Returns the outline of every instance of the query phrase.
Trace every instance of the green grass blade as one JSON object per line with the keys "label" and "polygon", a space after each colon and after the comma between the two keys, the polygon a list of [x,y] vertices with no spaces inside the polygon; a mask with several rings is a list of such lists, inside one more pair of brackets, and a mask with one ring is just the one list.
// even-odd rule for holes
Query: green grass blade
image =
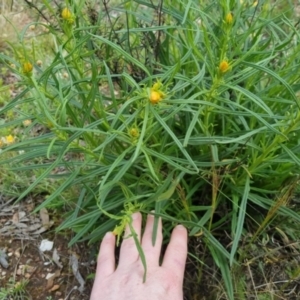
{"label": "green grass blade", "polygon": [[234,258],[235,255],[238,247],[244,226],[244,222],[246,213],[246,208],[250,190],[250,179],[247,175],[246,179],[242,199],[240,204],[238,218],[235,232],[234,233],[234,237],[231,250],[230,257],[230,265],[232,266]]}

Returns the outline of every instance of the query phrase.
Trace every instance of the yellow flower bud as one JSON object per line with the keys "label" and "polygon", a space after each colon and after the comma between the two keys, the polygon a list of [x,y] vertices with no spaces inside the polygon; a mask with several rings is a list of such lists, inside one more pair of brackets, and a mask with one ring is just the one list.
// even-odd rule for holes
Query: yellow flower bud
{"label": "yellow flower bud", "polygon": [[150,93],[149,100],[152,104],[156,104],[166,97],[165,91],[164,93],[163,90],[163,85],[161,81],[157,81],[157,82],[153,84],[153,85],[150,89]]}
{"label": "yellow flower bud", "polygon": [[23,65],[23,73],[27,75],[30,75],[33,69],[33,67],[31,63],[29,62],[25,62]]}
{"label": "yellow flower bud", "polygon": [[225,17],[225,22],[229,25],[231,25],[233,22],[233,17],[231,13],[229,12]]}
{"label": "yellow flower bud", "polygon": [[139,132],[138,129],[133,127],[133,129],[132,127],[129,131],[129,135],[134,138],[137,138],[139,136]]}
{"label": "yellow flower bud", "polygon": [[6,142],[8,145],[14,143],[15,139],[14,136],[10,135],[8,135],[8,137],[7,135],[5,139],[6,141]]}
{"label": "yellow flower bud", "polygon": [[230,68],[229,64],[226,60],[222,60],[219,66],[219,69],[221,73],[226,73]]}
{"label": "yellow flower bud", "polygon": [[160,93],[157,91],[151,90],[150,94],[150,98],[149,99],[151,103],[152,104],[156,104],[162,100],[162,96],[161,93]]}
{"label": "yellow flower bud", "polygon": [[41,67],[43,62],[41,60],[37,60],[36,63],[39,67]]}
{"label": "yellow flower bud", "polygon": [[61,17],[66,21],[69,23],[73,23],[74,21],[72,13],[66,6],[62,11],[61,13]]}

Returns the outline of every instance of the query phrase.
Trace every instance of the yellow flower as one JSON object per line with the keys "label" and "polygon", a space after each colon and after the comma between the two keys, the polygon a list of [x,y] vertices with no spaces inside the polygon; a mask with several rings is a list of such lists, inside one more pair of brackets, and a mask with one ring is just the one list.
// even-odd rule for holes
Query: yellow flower
{"label": "yellow flower", "polygon": [[219,66],[219,69],[221,73],[226,73],[230,68],[229,64],[226,60],[222,60]]}
{"label": "yellow flower", "polygon": [[156,104],[162,100],[166,96],[164,92],[161,89],[162,85],[163,84],[159,81],[155,83],[150,90],[150,95],[149,100],[151,103],[152,104]]}
{"label": "yellow flower", "polygon": [[61,17],[66,21],[71,24],[72,23],[74,22],[73,16],[71,11],[66,7],[62,10],[61,15]]}
{"label": "yellow flower", "polygon": [[27,75],[30,75],[33,69],[33,65],[29,62],[25,62],[23,65],[23,73]]}
{"label": "yellow flower", "polygon": [[139,132],[138,129],[133,127],[133,129],[132,127],[129,131],[129,135],[134,138],[137,138],[139,136]]}
{"label": "yellow flower", "polygon": [[156,104],[162,100],[162,96],[161,95],[158,91],[153,91],[153,89],[150,93],[150,97],[149,99],[152,104]]}
{"label": "yellow flower", "polygon": [[231,13],[230,12],[225,16],[225,20],[226,24],[231,25],[233,22],[233,17]]}
{"label": "yellow flower", "polygon": [[5,137],[6,143],[7,144],[9,145],[10,144],[14,143],[15,139],[14,137],[15,136],[9,135]]}

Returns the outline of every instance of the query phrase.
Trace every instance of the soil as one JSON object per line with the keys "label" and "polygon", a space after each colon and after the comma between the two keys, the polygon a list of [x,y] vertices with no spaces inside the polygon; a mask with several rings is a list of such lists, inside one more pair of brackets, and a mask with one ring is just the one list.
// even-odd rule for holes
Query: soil
{"label": "soil", "polygon": [[[58,224],[59,220],[53,222],[50,215],[46,210],[42,210],[43,213],[31,214],[35,207],[40,204],[42,199],[38,200],[29,197],[24,201],[17,204],[6,204],[10,202],[2,198],[0,205],[0,250],[8,265],[0,264],[0,287],[15,287],[22,285],[22,283],[27,282],[21,297],[13,294],[10,299],[24,299],[43,300],[47,299],[56,300],[66,300],[89,299],[96,263],[97,247],[84,244],[77,244],[71,247],[67,246],[72,237],[72,232],[56,233],[55,228]],[[41,251],[40,248],[42,240],[52,241],[53,245],[52,249],[48,251]],[[79,290],[81,286],[80,277],[81,276],[84,282],[81,293]],[[73,270],[78,263],[78,271]],[[48,222],[48,229],[46,222]]]}

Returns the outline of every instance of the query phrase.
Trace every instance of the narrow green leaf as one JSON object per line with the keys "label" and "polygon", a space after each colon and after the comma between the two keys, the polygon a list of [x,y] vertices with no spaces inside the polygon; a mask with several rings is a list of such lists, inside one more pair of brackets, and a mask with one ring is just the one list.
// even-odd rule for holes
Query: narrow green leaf
{"label": "narrow green leaf", "polygon": [[143,282],[144,284],[146,280],[147,270],[147,265],[145,256],[144,252],[142,248],[136,232],[135,231],[132,225],[132,219],[131,222],[128,223],[132,237],[133,237],[135,244],[139,253],[140,258],[143,266],[144,268]]}
{"label": "narrow green leaf", "polygon": [[39,206],[35,208],[34,212],[36,212],[40,210],[42,208],[47,207],[48,204],[57,197],[62,194],[63,191],[69,187],[73,185],[73,181],[75,177],[77,177],[80,170],[81,169],[74,170],[71,174],[63,183],[59,188],[42,202]]}
{"label": "narrow green leaf", "polygon": [[175,142],[179,149],[187,159],[191,165],[195,170],[197,172],[199,171],[193,160],[183,146],[174,133],[165,122],[159,115],[153,107],[151,105],[150,109],[153,114],[157,120],[163,127],[167,133],[171,136],[174,142]]}
{"label": "narrow green leaf", "polygon": [[122,54],[125,59],[131,62],[137,66],[142,70],[150,77],[152,77],[151,76],[147,68],[140,62],[135,58],[130,55],[129,53],[124,50],[119,46],[111,41],[99,35],[96,35],[89,33],[88,34],[108,45],[114,49],[119,53]]}
{"label": "narrow green leaf", "polygon": [[214,259],[214,261],[218,266],[221,271],[222,275],[222,279],[224,280],[225,287],[227,292],[227,296],[228,296],[230,300],[234,300],[234,294],[233,290],[232,277],[230,269],[228,263],[225,258],[224,255],[210,245],[209,244],[209,248],[212,255]]}
{"label": "narrow green leaf", "polygon": [[300,161],[299,157],[298,157],[294,154],[298,152],[296,152],[291,150],[282,143],[281,142],[281,146],[285,151],[299,167],[300,165]]}
{"label": "narrow green leaf", "polygon": [[239,210],[238,219],[235,234],[234,232],[234,237],[231,250],[230,257],[230,266],[232,266],[234,258],[235,255],[239,244],[243,228],[244,228],[244,223],[246,212],[246,208],[249,194],[250,190],[250,179],[248,175],[246,178],[243,195],[240,205]]}
{"label": "narrow green leaf", "polygon": [[268,68],[265,67],[261,65],[257,64],[251,62],[243,61],[243,64],[247,65],[253,68],[260,70],[265,73],[269,74],[275,78],[286,87],[293,99],[300,109],[300,104],[298,99],[292,87],[281,77],[276,73]]}

